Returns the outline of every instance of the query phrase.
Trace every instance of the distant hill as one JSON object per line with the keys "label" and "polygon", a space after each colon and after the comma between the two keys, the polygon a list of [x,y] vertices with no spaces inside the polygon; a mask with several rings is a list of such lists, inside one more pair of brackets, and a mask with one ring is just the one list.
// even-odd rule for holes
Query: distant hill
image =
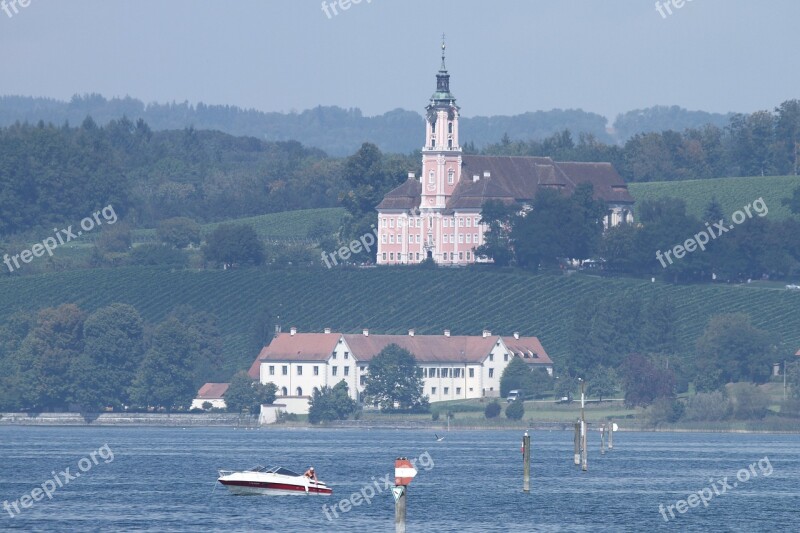
{"label": "distant hill", "polygon": [[762,197],[769,210],[768,217],[774,220],[782,219],[792,215],[786,206],[782,206],[782,199],[791,197],[794,189],[800,186],[800,176],[757,176],[664,182],[629,183],[628,188],[637,202],[667,197],[682,198],[686,203],[688,213],[701,218],[711,199],[716,198],[726,216]]}
{"label": "distant hill", "polygon": [[[77,126],[89,115],[101,126],[125,115],[134,122],[141,117],[153,130],[171,130],[188,128],[217,130],[237,136],[251,136],[267,141],[297,140],[305,145],[321,149],[333,157],[353,154],[363,142],[371,142],[379,146],[383,152],[407,153],[420,149],[424,139],[424,125],[422,115],[418,112],[398,109],[373,117],[365,117],[360,110],[321,106],[298,113],[265,112],[233,106],[179,103],[147,104],[131,97],[107,99],[100,95],[74,96],[69,102],[51,99],[17,96],[0,96],[0,126],[8,126],[18,121],[36,123],[41,120],[59,125],[67,122]],[[530,112],[513,116],[463,117],[461,124],[461,143],[471,142],[478,149],[500,141],[506,133],[511,140],[539,140],[566,129],[570,129],[576,139],[580,133],[587,133],[603,143],[615,143],[641,131],[681,130],[710,122],[724,126],[727,115],[692,112],[673,106],[632,111],[619,116],[614,124],[620,138],[612,137],[607,131],[607,119],[601,115],[577,109]]]}
{"label": "distant hill", "polygon": [[656,106],[648,108],[629,111],[617,116],[613,126],[615,136],[621,143],[638,133],[659,132],[671,130],[681,132],[688,128],[698,128],[708,124],[712,124],[720,128],[726,127],[733,113],[710,113],[703,111],[692,111],[676,106]]}
{"label": "distant hill", "polygon": [[498,334],[522,333],[539,337],[556,364],[567,355],[575,308],[583,299],[613,294],[634,294],[646,297],[670,298],[676,305],[679,349],[690,352],[710,316],[718,313],[749,312],[755,326],[777,333],[782,339],[781,353],[794,353],[800,345],[800,294],[785,290],[723,285],[678,286],[631,279],[608,279],[577,274],[570,276],[443,268],[428,270],[389,267],[351,270],[331,269],[270,271],[256,269],[217,271],[171,271],[148,268],[125,268],[86,270],[0,279],[0,319],[21,308],[34,309],[73,301],[89,312],[117,301],[134,305],[150,323],[160,321],[177,305],[186,304],[215,314],[219,318],[228,371],[248,366],[257,354],[256,333],[272,326],[259,323],[259,317],[279,315],[283,327],[296,326],[303,331],[319,331],[328,326],[340,331],[357,332],[369,327],[375,332],[403,334],[411,327],[421,334],[439,333],[447,327],[457,334],[479,334],[485,327]]}

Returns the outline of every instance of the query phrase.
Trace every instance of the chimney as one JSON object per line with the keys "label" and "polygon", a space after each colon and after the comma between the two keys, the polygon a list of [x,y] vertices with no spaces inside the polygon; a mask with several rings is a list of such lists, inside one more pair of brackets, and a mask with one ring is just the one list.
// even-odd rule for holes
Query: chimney
{"label": "chimney", "polygon": [[363,336],[368,337],[369,335],[369,330],[365,328],[364,327],[363,332],[362,330]]}
{"label": "chimney", "polygon": [[483,177],[486,179],[490,178],[491,176],[491,175],[490,171],[484,171],[483,173]]}
{"label": "chimney", "polygon": [[413,329],[409,329],[408,331],[408,335],[412,337],[415,335],[415,330]]}
{"label": "chimney", "polygon": [[408,172],[408,179],[416,179],[415,174],[415,172]]}
{"label": "chimney", "polygon": [[295,326],[291,326],[290,329],[290,336],[292,336],[296,335],[297,331],[297,329]]}
{"label": "chimney", "polygon": [[480,180],[480,176],[478,174],[474,174],[472,180],[473,178],[473,182],[478,182]]}
{"label": "chimney", "polygon": [[444,332],[444,336],[446,337],[450,337],[450,329],[445,329]]}
{"label": "chimney", "polygon": [[325,327],[324,329],[324,333],[326,334],[330,334],[331,332],[331,328],[329,327]]}
{"label": "chimney", "polygon": [[482,337],[485,338],[486,338],[492,335],[490,330],[484,329],[482,333]]}
{"label": "chimney", "polygon": [[519,339],[520,335],[518,331],[517,331],[513,333],[513,337],[516,339]]}

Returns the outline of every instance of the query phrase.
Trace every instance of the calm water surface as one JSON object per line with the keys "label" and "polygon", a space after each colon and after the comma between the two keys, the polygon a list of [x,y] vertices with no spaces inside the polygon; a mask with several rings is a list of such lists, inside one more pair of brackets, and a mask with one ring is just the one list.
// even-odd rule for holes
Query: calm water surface
{"label": "calm water surface", "polygon": [[[800,531],[800,435],[617,433],[613,452],[600,456],[598,435],[591,435],[589,471],[583,474],[572,465],[572,435],[567,432],[533,432],[532,493],[522,494],[521,432],[503,431],[452,431],[443,442],[434,442],[433,432],[397,430],[240,430],[213,428],[104,428],[0,427],[0,500],[11,503],[65,469],[79,473],[79,461],[107,443],[115,458],[106,464],[100,455],[87,471],[13,518],[1,509],[0,530],[41,531],[305,531],[394,532],[392,492],[384,490],[368,505],[364,503],[329,520],[322,510],[390,473],[396,456],[418,457],[428,452],[433,466],[421,470],[409,489],[408,500],[408,532],[597,531]],[[245,469],[258,464],[279,464],[299,471],[313,463],[320,477],[335,489],[333,498],[307,497],[231,496],[222,485],[215,488],[216,468]],[[658,505],[668,506],[715,483],[720,493],[723,477],[738,484],[708,502],[665,522]],[[760,460],[747,482],[737,482],[737,472]]]}

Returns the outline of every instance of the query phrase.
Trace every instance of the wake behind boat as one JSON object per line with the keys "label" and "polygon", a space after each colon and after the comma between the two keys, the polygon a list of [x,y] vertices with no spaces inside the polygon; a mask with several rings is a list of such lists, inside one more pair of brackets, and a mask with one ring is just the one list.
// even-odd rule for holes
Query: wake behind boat
{"label": "wake behind boat", "polygon": [[258,466],[249,470],[239,471],[219,470],[219,476],[218,481],[229,489],[231,493],[239,495],[316,495],[327,496],[332,494],[332,489],[326,486],[324,482],[314,480],[283,467],[278,466],[272,467]]}

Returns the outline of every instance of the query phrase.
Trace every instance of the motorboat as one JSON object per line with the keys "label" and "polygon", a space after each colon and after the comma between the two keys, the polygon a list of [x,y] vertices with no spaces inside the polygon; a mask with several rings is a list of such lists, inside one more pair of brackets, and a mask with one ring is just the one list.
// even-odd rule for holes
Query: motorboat
{"label": "motorboat", "polygon": [[317,481],[280,466],[268,467],[260,465],[248,470],[242,471],[219,470],[218,482],[227,487],[231,493],[239,495],[315,495],[326,496],[332,494],[332,490],[323,482]]}

